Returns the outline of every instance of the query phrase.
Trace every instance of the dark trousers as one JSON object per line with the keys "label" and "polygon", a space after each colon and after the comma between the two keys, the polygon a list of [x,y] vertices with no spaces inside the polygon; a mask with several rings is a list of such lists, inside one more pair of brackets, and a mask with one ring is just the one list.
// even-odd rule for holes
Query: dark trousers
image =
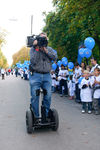
{"label": "dark trousers", "polygon": [[2,74],[2,80],[4,80],[4,74]]}
{"label": "dark trousers", "polygon": [[67,81],[63,79],[61,79],[59,85],[60,83],[60,94],[62,94],[62,86],[64,86],[64,94],[67,95],[68,95],[68,90]]}
{"label": "dark trousers", "polygon": [[15,72],[16,78],[18,76],[18,72]]}
{"label": "dark trousers", "polygon": [[25,74],[25,80],[27,80],[27,74]]}
{"label": "dark trousers", "polygon": [[93,99],[93,105],[94,111],[98,111],[98,113],[100,108],[99,103],[99,99]]}
{"label": "dark trousers", "polygon": [[78,82],[75,87],[75,92],[76,98],[76,102],[81,102],[80,95],[80,90],[78,86]]}
{"label": "dark trousers", "polygon": [[86,111],[87,108],[89,112],[90,111],[92,110],[92,102],[82,102],[82,109]]}

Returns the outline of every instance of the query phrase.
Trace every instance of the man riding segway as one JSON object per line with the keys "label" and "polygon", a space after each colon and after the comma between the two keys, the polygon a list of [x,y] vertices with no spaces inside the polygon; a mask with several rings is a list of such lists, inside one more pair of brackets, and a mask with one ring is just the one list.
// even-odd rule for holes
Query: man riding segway
{"label": "man riding segway", "polygon": [[[43,97],[41,114],[42,118],[41,119],[41,123],[46,123],[48,116],[50,112],[51,98],[51,78],[50,74],[52,62],[50,61],[54,60],[54,62],[57,58],[57,55],[52,48],[47,46],[48,42],[47,39],[47,35],[45,33],[41,33],[40,35],[36,37],[37,38],[33,41],[33,45],[30,51],[30,74],[29,79],[30,83],[31,97],[31,109],[33,113],[35,120],[39,120],[38,118],[40,117],[39,110],[39,102],[40,88],[43,89]],[[28,126],[28,128],[29,130],[29,127],[32,126],[32,124],[29,126],[28,122],[29,123],[30,123],[28,119],[29,119],[29,115],[27,111],[26,116],[26,122]],[[30,132],[30,130],[27,131]],[[33,128],[31,127],[31,129]]]}

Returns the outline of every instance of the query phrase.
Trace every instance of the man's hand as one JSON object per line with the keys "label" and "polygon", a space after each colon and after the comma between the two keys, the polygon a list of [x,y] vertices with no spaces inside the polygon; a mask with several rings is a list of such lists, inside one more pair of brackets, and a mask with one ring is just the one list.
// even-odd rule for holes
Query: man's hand
{"label": "man's hand", "polygon": [[38,41],[37,43],[37,40],[34,40],[33,43],[33,45],[37,45]]}
{"label": "man's hand", "polygon": [[47,53],[48,53],[48,51],[46,47],[43,47],[44,52]]}
{"label": "man's hand", "polygon": [[47,48],[46,47],[42,47],[39,49],[47,54],[48,52]]}

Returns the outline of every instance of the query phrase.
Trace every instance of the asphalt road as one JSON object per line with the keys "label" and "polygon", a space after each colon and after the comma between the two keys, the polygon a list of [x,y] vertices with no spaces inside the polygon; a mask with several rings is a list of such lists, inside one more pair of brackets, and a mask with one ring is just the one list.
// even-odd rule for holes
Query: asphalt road
{"label": "asphalt road", "polygon": [[45,129],[37,130],[32,134],[31,135],[27,134],[26,129],[25,117],[26,111],[29,107],[30,92],[29,85],[28,81],[21,80],[20,77],[16,78],[16,77],[11,75],[11,76],[6,77],[6,80],[1,80],[1,76],[0,79],[0,150],[100,150],[100,116],[96,116],[93,114],[82,114],[81,111],[81,104],[78,104],[71,100],[69,100],[65,97],[60,97],[59,94],[53,94],[52,99],[52,107],[53,107],[58,110],[60,122],[60,124],[59,128],[57,132],[55,132],[49,129]]}

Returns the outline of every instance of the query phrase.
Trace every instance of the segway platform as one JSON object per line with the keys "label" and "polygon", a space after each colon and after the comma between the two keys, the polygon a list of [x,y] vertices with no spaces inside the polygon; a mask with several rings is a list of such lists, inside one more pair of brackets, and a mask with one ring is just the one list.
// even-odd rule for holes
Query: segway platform
{"label": "segway platform", "polygon": [[50,128],[54,131],[57,131],[59,126],[59,122],[58,111],[57,113],[56,109],[50,109],[48,115],[48,117],[46,117],[42,115],[41,117],[37,118],[35,117],[34,112],[30,104],[30,108],[27,112],[26,110],[26,123],[27,133],[30,133],[31,134],[35,129],[40,128],[47,128],[45,127]]}

